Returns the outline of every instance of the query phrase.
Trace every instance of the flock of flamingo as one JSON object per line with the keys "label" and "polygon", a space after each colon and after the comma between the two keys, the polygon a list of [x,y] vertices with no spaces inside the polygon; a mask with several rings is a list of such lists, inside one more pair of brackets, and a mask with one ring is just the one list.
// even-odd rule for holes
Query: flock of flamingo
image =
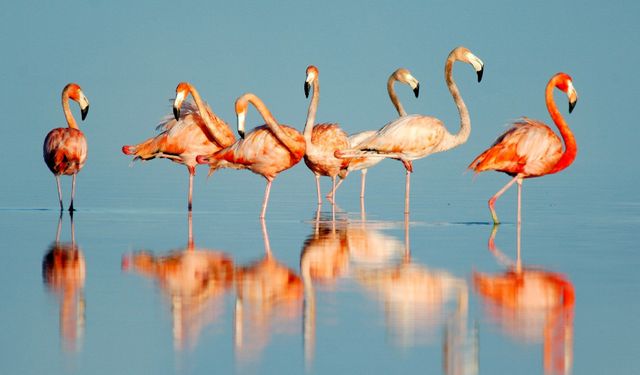
{"label": "flock of flamingo", "polygon": [[[161,133],[139,144],[122,146],[122,152],[139,160],[164,158],[187,166],[189,174],[188,209],[192,210],[193,178],[197,164],[209,164],[210,174],[219,168],[247,169],[264,177],[267,181],[260,217],[265,217],[272,182],[279,173],[293,167],[302,159],[315,176],[318,204],[322,203],[319,177],[326,176],[332,178],[332,189],[326,197],[333,205],[337,189],[351,171],[361,170],[362,176],[360,197],[364,199],[366,170],[386,158],[402,161],[406,170],[405,213],[409,213],[410,181],[414,160],[457,147],[467,141],[471,128],[470,115],[453,78],[453,65],[457,60],[473,66],[479,83],[483,74],[483,62],[465,47],[456,47],[448,56],[445,63],[445,80],[459,113],[460,125],[458,132],[452,135],[439,119],[424,115],[406,113],[394,90],[394,82],[401,82],[411,87],[416,97],[419,93],[419,82],[407,69],[398,69],[389,78],[387,85],[389,95],[399,117],[379,129],[349,135],[336,123],[314,124],[320,95],[319,70],[313,64],[307,68],[304,89],[306,97],[312,93],[303,133],[292,127],[279,123],[259,97],[251,93],[240,96],[235,103],[238,139],[225,121],[219,118],[203,100],[193,85],[183,82],[177,86],[172,116],[166,117],[158,127]],[[489,170],[504,172],[513,178],[488,201],[493,223],[499,224],[494,202],[514,183],[518,184],[518,224],[521,220],[521,193],[523,179],[559,172],[571,164],[575,158],[577,150],[575,138],[553,100],[553,89],[557,88],[568,96],[570,113],[577,102],[577,94],[570,76],[564,73],[556,73],[548,83],[544,92],[547,108],[564,141],[564,151],[561,139],[544,123],[524,117],[517,121],[485,151],[472,161],[468,168],[478,173]],[[83,121],[88,113],[89,102],[78,84],[70,83],[62,91],[62,103],[68,127],[53,129],[45,138],[43,149],[45,162],[56,178],[60,208],[64,210],[59,175],[71,175],[73,179],[69,211],[73,211],[76,175],[86,162],[87,142],[69,109],[69,99],[79,103]],[[245,133],[246,114],[249,104],[254,105],[266,123]],[[185,100],[191,94],[194,102]]]}

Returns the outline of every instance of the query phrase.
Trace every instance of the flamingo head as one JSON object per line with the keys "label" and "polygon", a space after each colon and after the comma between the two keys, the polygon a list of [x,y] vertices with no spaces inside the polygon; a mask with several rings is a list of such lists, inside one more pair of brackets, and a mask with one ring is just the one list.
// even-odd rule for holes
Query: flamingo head
{"label": "flamingo head", "polygon": [[564,73],[558,73],[551,79],[555,81],[555,86],[560,90],[567,94],[569,101],[569,114],[573,111],[578,99],[578,95],[572,83],[572,78],[568,74]]}
{"label": "flamingo head", "polygon": [[182,104],[189,94],[191,88],[189,83],[185,82],[178,83],[176,90],[176,95],[173,106],[173,113],[176,120],[179,120],[180,116],[180,109]]}
{"label": "flamingo head", "polygon": [[484,68],[484,64],[481,59],[476,56],[468,49],[465,47],[461,46],[456,48],[450,53],[450,57],[452,57],[456,60],[468,63],[468,64],[472,65],[477,74],[477,78],[478,82],[481,82],[483,76]]}
{"label": "flamingo head", "polygon": [[305,98],[306,97],[308,98],[311,87],[312,82],[318,78],[319,72],[317,68],[313,65],[309,65],[306,70],[306,77],[304,85]]}
{"label": "flamingo head", "polygon": [[412,89],[416,98],[419,96],[419,88],[420,90],[419,82],[416,78],[412,76],[411,72],[407,69],[403,68],[399,68],[391,75],[394,79],[402,83],[409,85]]}
{"label": "flamingo head", "polygon": [[66,94],[69,98],[75,101],[79,104],[81,111],[81,119],[84,121],[88,113],[89,107],[89,102],[79,85],[75,83],[70,83],[63,89],[63,96]]}
{"label": "flamingo head", "polygon": [[236,100],[235,107],[236,112],[237,116],[237,130],[240,137],[244,140],[245,134],[245,125],[246,113],[248,105],[248,101],[242,96]]}

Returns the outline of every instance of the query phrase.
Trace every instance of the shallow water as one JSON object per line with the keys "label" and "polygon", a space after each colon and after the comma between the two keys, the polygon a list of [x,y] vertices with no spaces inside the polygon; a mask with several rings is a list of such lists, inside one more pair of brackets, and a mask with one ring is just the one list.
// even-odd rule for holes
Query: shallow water
{"label": "shallow water", "polygon": [[[621,200],[584,205],[572,202],[568,181],[557,177],[525,184],[521,271],[516,270],[515,192],[508,192],[497,206],[504,221],[495,234],[495,249],[487,245],[492,232],[485,200],[507,178],[488,174],[471,183],[471,176],[455,176],[432,183],[422,168],[414,174],[412,212],[406,223],[403,214],[401,166],[389,163],[370,173],[366,218],[362,220],[357,194],[359,176],[353,175],[339,194],[335,213],[326,201],[318,215],[314,205],[313,177],[301,166],[277,178],[265,222],[257,219],[263,186],[261,179],[248,173],[223,172],[205,184],[203,176],[197,179],[191,243],[186,208],[186,171],[168,176],[177,186],[170,193],[141,181],[107,197],[87,192],[95,181],[79,179],[78,209],[73,218],[76,251],[71,245],[71,220],[66,212],[62,215],[59,246],[55,246],[58,221],[53,180],[46,190],[47,208],[5,207],[0,217],[4,251],[1,291],[5,299],[0,315],[4,323],[2,373],[270,373],[421,372],[451,374],[540,373],[632,373],[640,368],[637,343],[639,310],[636,242],[640,206]],[[401,177],[394,183],[376,184],[380,174]],[[131,201],[134,187],[147,191]],[[144,174],[151,163],[131,171]],[[308,189],[293,188],[295,178]],[[458,180],[467,184],[448,190]],[[167,169],[169,163],[153,162]]]}

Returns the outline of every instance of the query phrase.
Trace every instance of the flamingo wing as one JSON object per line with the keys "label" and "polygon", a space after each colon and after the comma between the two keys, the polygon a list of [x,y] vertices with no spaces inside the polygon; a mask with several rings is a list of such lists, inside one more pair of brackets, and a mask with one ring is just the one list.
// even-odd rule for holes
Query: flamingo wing
{"label": "flamingo wing", "polygon": [[347,135],[337,124],[325,123],[315,125],[312,130],[311,145],[306,151],[305,162],[313,172],[322,175],[333,176],[337,174],[341,168],[346,168],[349,163],[349,159],[344,159],[336,158],[334,154],[336,150],[341,150],[349,148],[349,143]]}
{"label": "flamingo wing", "polygon": [[516,122],[494,142],[492,146],[480,155],[470,164],[469,168],[477,172],[488,170],[501,171],[512,175],[521,174],[528,176],[535,176],[547,173],[557,162],[562,152],[562,143],[558,136],[547,126],[539,121],[527,118],[522,118]]}
{"label": "flamingo wing", "polygon": [[80,130],[72,128],[57,128],[50,131],[46,136],[43,147],[43,156],[47,165],[53,174],[59,175],[61,174],[68,175],[75,174],[84,166],[87,156],[87,144],[85,136]]}
{"label": "flamingo wing", "polygon": [[446,130],[441,121],[432,117],[420,115],[410,115],[401,117],[387,124],[382,128],[373,136],[361,142],[355,149],[366,151],[372,151],[381,154],[395,155],[402,159],[411,160],[417,159],[425,156],[437,151],[437,147],[444,137]]}

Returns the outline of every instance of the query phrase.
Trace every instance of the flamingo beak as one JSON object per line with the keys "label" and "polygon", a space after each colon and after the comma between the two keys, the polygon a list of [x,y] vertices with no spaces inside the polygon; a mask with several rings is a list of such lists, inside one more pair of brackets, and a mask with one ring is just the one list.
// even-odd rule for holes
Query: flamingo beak
{"label": "flamingo beak", "polygon": [[418,98],[420,89],[420,87],[419,83],[417,83],[415,89],[414,87],[413,92],[416,98]]}
{"label": "flamingo beak", "polygon": [[477,81],[480,82],[481,82],[483,75],[484,69],[484,65],[482,65],[480,69],[480,70],[477,71]]}
{"label": "flamingo beak", "polygon": [[180,117],[180,109],[175,106],[173,108],[173,112],[175,120],[178,121]]}
{"label": "flamingo beak", "polygon": [[306,82],[305,80],[304,87],[305,97],[308,98],[310,90],[310,86],[309,82]]}
{"label": "flamingo beak", "polygon": [[238,129],[238,133],[242,140],[243,139],[245,138],[245,134],[244,130],[242,130]]}
{"label": "flamingo beak", "polygon": [[569,112],[570,114],[573,110],[577,102],[577,99],[574,100],[569,102]]}
{"label": "flamingo beak", "polygon": [[88,113],[89,109],[89,105],[87,103],[87,106],[81,109],[81,119],[84,121]]}

